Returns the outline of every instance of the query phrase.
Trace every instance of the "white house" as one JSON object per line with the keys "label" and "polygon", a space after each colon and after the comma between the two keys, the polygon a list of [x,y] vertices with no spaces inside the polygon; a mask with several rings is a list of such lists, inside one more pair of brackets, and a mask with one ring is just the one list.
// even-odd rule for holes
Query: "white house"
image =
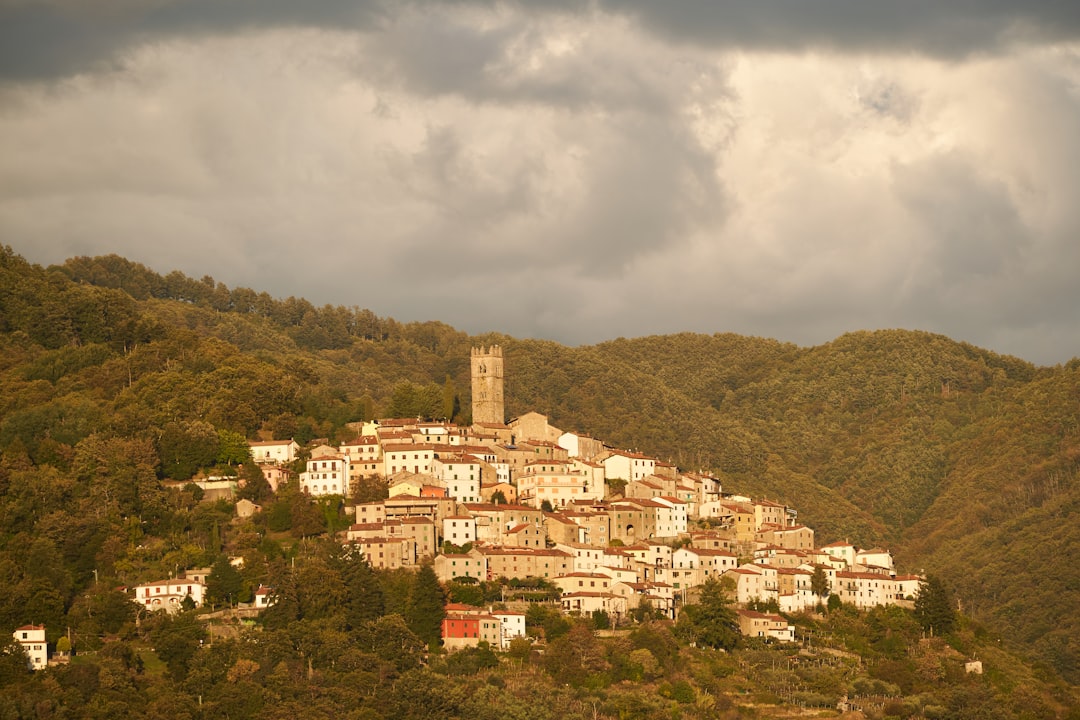
{"label": "white house", "polygon": [[342,455],[332,448],[324,445],[315,449],[306,464],[307,470],[300,475],[300,484],[301,490],[313,496],[334,495],[347,495],[349,491],[350,467],[350,461],[348,455]]}
{"label": "white house", "polygon": [[611,592],[601,592],[575,591],[561,595],[561,601],[564,613],[587,615],[597,611],[603,611],[607,613],[617,622],[618,618],[626,615],[628,606],[627,598]]}
{"label": "white house", "polygon": [[431,461],[431,471],[434,476],[439,479],[446,488],[449,496],[462,503],[477,503],[482,502],[481,491],[481,465],[478,460],[461,456],[457,456],[445,459],[436,458]]}
{"label": "white house", "polygon": [[431,474],[431,468],[432,462],[435,458],[434,446],[426,444],[415,444],[389,443],[383,445],[383,477],[389,477],[401,471],[416,473]]}
{"label": "white house", "polygon": [[664,507],[657,509],[657,516],[655,537],[677,537],[688,532],[688,503],[673,497],[665,496],[653,498],[654,502]]}
{"label": "white house", "polygon": [[300,446],[295,441],[289,440],[249,441],[252,458],[255,462],[261,464],[275,464],[279,465],[289,463],[296,459]]}
{"label": "white house", "polygon": [[264,609],[273,604],[275,600],[272,589],[265,586],[260,585],[254,594],[254,606],[259,609]]}
{"label": "white house", "polygon": [[643,479],[654,474],[656,467],[656,459],[643,455],[614,449],[607,457],[602,460],[607,478],[620,479],[630,482]]}
{"label": "white house", "polygon": [[861,550],[857,551],[854,564],[863,566],[869,570],[874,569],[883,569],[891,573],[894,569],[893,559],[890,550],[876,549]]}
{"label": "white house", "polygon": [[477,541],[477,528],[476,519],[467,515],[452,515],[443,519],[443,539],[455,545],[460,546]]}
{"label": "white house", "polygon": [[526,637],[526,631],[525,615],[521,613],[500,611],[496,612],[491,612],[492,616],[499,620],[501,624],[501,649],[505,650],[508,649],[512,640],[517,637]]}
{"label": "white house", "polygon": [[204,583],[200,580],[185,577],[152,582],[140,585],[134,586],[135,602],[149,610],[165,610],[171,613],[179,611],[185,598],[190,597],[196,606],[203,605],[206,589]]}
{"label": "white house", "polygon": [[866,608],[882,605],[895,604],[898,598],[897,583],[890,576],[877,573],[859,572],[837,572],[833,592],[837,594],[843,602],[861,608]]}
{"label": "white house", "polygon": [[836,542],[821,547],[820,550],[832,558],[842,561],[848,567],[855,565],[857,551],[855,547],[849,543],[841,542]]}
{"label": "white house", "polygon": [[772,599],[778,599],[778,582],[776,569],[765,566],[746,564],[733,570],[729,570],[725,575],[733,578],[736,582],[736,602],[744,605],[754,600],[765,601]]}
{"label": "white house", "polygon": [[35,671],[46,667],[48,663],[48,652],[44,625],[27,625],[17,628],[13,633],[13,637],[22,647],[28,658],[28,666]]}
{"label": "white house", "polygon": [[709,578],[719,579],[724,573],[738,567],[738,558],[732,553],[724,550],[687,547],[683,547],[673,552],[669,582],[678,589],[683,589],[704,583]]}

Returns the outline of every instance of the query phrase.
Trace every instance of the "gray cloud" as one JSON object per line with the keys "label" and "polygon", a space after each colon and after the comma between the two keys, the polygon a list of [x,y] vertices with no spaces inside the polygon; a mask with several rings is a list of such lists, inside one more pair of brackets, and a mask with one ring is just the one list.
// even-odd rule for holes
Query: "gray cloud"
{"label": "gray cloud", "polygon": [[997,52],[1017,42],[1053,42],[1076,39],[1080,34],[1080,6],[1067,0],[1017,3],[1006,0],[983,0],[963,2],[938,2],[934,0],[915,0],[899,3],[870,3],[859,0],[834,0],[812,3],[771,0],[744,3],[733,0],[687,0],[671,3],[656,3],[644,0],[602,3],[613,12],[631,12],[640,17],[644,26],[672,38],[711,46],[794,51],[826,49],[850,52],[917,52],[950,58],[981,52]]}
{"label": "gray cloud", "polygon": [[290,0],[162,0],[8,0],[0,3],[0,78],[28,80],[56,77],[119,63],[137,45],[180,37],[193,37],[279,28],[312,28],[339,31],[390,30],[389,38],[415,44],[407,63],[413,75],[446,87],[475,74],[486,55],[485,43],[499,43],[498,34],[451,24],[443,29],[427,27],[428,35],[405,37],[393,31],[400,18],[429,13],[449,17],[469,12],[557,13],[585,23],[599,10],[612,17],[635,17],[644,29],[666,39],[720,49],[867,52],[915,52],[949,58],[1000,51],[1015,44],[1070,41],[1080,37],[1080,6],[1068,0],[1018,3],[1002,0],[947,3],[924,0],[901,3],[867,3],[860,0],[836,0],[808,3],[762,0],[752,3],[706,0],[659,3],[643,0],[589,2],[564,0],[510,4],[463,0],[392,2],[384,0],[311,0],[301,3]]}
{"label": "gray cloud", "polygon": [[[620,5],[455,3],[391,4],[192,2],[116,0],[91,10],[66,0],[40,5],[0,1],[0,16],[22,18],[22,46],[0,45],[0,77],[22,80],[0,85],[0,238],[36,262],[116,252],[166,273],[173,269],[318,303],[357,305],[403,320],[439,319],[471,332],[501,331],[577,343],[652,333],[733,331],[816,344],[852,329],[901,326],[931,330],[1046,363],[1080,354],[1080,295],[1072,276],[1080,265],[1080,211],[1073,198],[1080,166],[1080,52],[1076,43],[1042,47],[1035,40],[1070,37],[1068,11],[1048,5],[965,11],[920,4],[898,20],[893,9],[826,3],[817,15],[799,5],[783,16],[774,3]],[[943,50],[935,37],[952,34],[956,41]]]}

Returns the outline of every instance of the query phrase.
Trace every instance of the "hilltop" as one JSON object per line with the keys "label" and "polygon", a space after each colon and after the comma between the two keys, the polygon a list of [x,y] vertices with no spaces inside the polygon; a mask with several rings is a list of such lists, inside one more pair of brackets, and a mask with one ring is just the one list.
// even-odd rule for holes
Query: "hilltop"
{"label": "hilltop", "polygon": [[[865,547],[887,542],[907,569],[934,572],[953,586],[965,612],[1023,655],[1036,660],[1073,684],[1080,682],[1080,573],[1065,562],[1079,546],[1077,465],[1080,455],[1080,360],[1048,369],[928,333],[898,330],[852,333],[809,349],[766,339],[721,334],[656,336],[575,348],[496,335],[473,338],[439,322],[401,324],[358,308],[329,307],[172,273],[162,276],[119,257],[77,258],[55,268],[34,267],[6,249],[0,253],[0,483],[4,504],[4,548],[33,535],[54,539],[67,569],[51,606],[87,583],[104,554],[117,553],[94,509],[114,504],[119,517],[152,524],[163,503],[156,484],[173,470],[196,463],[161,451],[198,423],[242,437],[348,438],[351,423],[380,416],[467,417],[470,346],[498,342],[506,353],[508,414],[538,410],[557,424],[694,469],[708,470],[745,492],[794,505],[823,542],[846,539]],[[24,596],[13,593],[3,609],[6,620]],[[72,506],[82,508],[78,521],[58,524]]]}

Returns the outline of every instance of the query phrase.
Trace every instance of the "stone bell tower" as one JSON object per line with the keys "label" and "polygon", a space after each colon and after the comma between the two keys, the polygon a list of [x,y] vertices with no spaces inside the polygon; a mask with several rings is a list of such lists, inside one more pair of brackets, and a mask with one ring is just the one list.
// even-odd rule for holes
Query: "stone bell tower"
{"label": "stone bell tower", "polygon": [[471,348],[471,359],[472,419],[474,423],[505,424],[503,386],[503,354],[500,346],[494,345],[489,348]]}

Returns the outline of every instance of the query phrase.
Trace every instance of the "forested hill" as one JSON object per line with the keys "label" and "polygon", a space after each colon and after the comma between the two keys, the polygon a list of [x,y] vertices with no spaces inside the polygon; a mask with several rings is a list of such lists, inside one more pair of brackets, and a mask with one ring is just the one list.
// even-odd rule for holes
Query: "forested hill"
{"label": "forested hill", "polygon": [[[439,322],[400,323],[359,308],[317,307],[306,301],[170,273],[164,276],[116,256],[72,259],[60,267],[41,268],[0,247],[0,497],[4,521],[0,549],[20,532],[41,532],[43,520],[106,500],[123,516],[153,507],[156,478],[185,478],[209,462],[182,451],[207,432],[233,437],[347,438],[347,422],[381,416],[431,416],[468,421],[469,347],[498,342],[506,353],[508,414],[539,410],[554,424],[671,461],[688,470],[712,470],[724,479],[725,489],[791,503],[823,543],[845,538],[864,546],[887,543],[905,569],[934,571],[954,587],[966,611],[1076,684],[1080,680],[1080,572],[1070,560],[1079,549],[1080,361],[1046,369],[933,334],[898,330],[852,333],[812,349],[754,337],[683,334],[614,341],[580,348],[497,335],[471,337]],[[143,473],[99,481],[118,485],[99,492],[85,466],[104,438],[127,442],[141,454]],[[101,515],[84,512],[67,527],[77,583],[93,567]],[[51,508],[33,482],[63,486],[63,503]]]}

